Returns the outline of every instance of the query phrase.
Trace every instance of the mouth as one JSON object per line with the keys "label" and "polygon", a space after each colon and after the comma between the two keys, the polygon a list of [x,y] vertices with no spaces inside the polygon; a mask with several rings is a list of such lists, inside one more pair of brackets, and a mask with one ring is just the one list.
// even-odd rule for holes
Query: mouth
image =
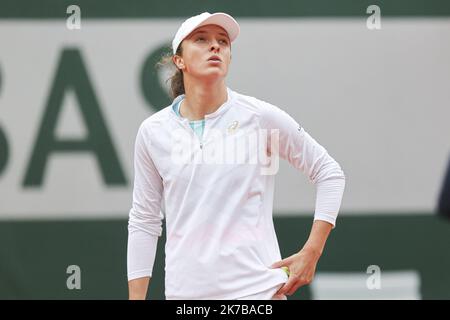
{"label": "mouth", "polygon": [[211,56],[208,60],[209,61],[217,62],[221,62],[222,61],[219,56],[215,55]]}

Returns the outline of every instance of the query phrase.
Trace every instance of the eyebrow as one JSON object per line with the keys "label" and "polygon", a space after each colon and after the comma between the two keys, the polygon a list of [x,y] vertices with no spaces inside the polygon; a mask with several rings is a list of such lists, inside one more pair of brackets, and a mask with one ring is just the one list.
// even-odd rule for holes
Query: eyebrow
{"label": "eyebrow", "polygon": [[[192,36],[198,33],[207,33],[206,31],[202,30],[197,30],[199,31],[195,31],[192,35]],[[218,34],[221,35],[228,37],[229,36],[225,33],[221,32]]]}

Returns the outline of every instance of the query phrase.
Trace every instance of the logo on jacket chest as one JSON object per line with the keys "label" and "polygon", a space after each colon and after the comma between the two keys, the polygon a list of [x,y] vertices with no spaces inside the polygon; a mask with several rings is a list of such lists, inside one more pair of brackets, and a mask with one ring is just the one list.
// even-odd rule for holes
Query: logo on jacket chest
{"label": "logo on jacket chest", "polygon": [[232,122],[227,129],[227,133],[230,134],[231,134],[235,133],[237,129],[239,126],[239,122],[236,120]]}

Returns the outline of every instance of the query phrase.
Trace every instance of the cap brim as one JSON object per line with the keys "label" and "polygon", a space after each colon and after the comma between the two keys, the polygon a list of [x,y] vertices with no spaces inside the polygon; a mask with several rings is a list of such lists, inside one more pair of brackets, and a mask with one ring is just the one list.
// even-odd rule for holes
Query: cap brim
{"label": "cap brim", "polygon": [[199,24],[195,29],[196,29],[202,26],[212,24],[217,25],[221,27],[227,32],[231,42],[233,42],[237,37],[239,35],[240,29],[239,25],[235,19],[229,15],[225,13],[214,13],[209,17]]}

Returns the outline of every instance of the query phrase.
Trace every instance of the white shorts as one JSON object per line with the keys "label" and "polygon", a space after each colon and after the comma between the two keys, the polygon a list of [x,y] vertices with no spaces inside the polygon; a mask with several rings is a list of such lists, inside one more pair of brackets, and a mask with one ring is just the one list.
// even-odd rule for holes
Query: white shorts
{"label": "white shorts", "polygon": [[235,299],[236,300],[287,300],[287,299],[286,295],[279,295],[275,296],[275,293],[286,283],[281,283],[281,284],[263,291],[250,295],[249,295]]}

